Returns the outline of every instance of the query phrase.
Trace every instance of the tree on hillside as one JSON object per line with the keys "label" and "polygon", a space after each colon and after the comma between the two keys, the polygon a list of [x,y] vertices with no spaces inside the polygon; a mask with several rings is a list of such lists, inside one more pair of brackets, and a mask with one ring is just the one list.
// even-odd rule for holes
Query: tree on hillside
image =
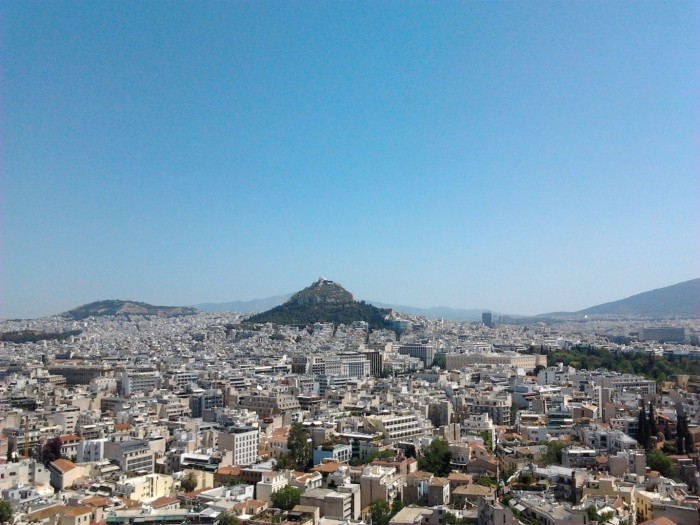
{"label": "tree on hillside", "polygon": [[431,472],[437,476],[445,477],[452,471],[451,464],[452,454],[446,441],[442,439],[435,439],[430,444],[422,455],[418,459],[418,468],[424,471]]}
{"label": "tree on hillside", "polygon": [[291,510],[300,503],[300,498],[302,493],[300,489],[291,485],[287,485],[271,495],[271,503],[273,508],[277,508],[288,511]]}

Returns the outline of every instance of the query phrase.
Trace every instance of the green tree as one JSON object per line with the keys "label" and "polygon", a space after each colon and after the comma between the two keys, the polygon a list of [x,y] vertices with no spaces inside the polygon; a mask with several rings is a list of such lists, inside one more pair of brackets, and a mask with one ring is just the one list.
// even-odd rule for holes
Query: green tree
{"label": "green tree", "polygon": [[188,493],[194,491],[197,487],[199,482],[197,477],[194,472],[190,471],[184,475],[180,483],[180,486],[183,491]]}
{"label": "green tree", "polygon": [[483,439],[485,447],[489,452],[493,451],[493,441],[492,443],[491,433],[488,431],[484,430],[479,434],[482,439]]}
{"label": "green tree", "polygon": [[431,367],[436,367],[436,366],[443,370],[446,369],[446,358],[444,353],[438,353],[440,354],[436,354],[431,365]]}
{"label": "green tree", "polygon": [[308,436],[301,423],[294,423],[290,430],[287,441],[287,447],[290,451],[289,457],[290,463],[290,467],[296,470],[303,471],[307,468],[312,456],[312,446]]}
{"label": "green tree", "polygon": [[300,498],[302,493],[300,489],[291,485],[287,485],[271,495],[271,499],[272,507],[288,511],[291,510],[300,503]]}
{"label": "green tree", "polygon": [[650,444],[649,425],[647,417],[645,411],[643,403],[638,414],[638,427],[636,439],[639,444],[646,449],[648,449]]}
{"label": "green tree", "polygon": [[655,408],[653,403],[650,403],[648,415],[648,423],[649,433],[650,437],[656,437],[658,431],[656,419]]}
{"label": "green tree", "polygon": [[8,502],[4,500],[0,500],[0,522],[8,522],[12,520],[13,514],[13,510],[11,506]]}
{"label": "green tree", "polygon": [[61,458],[62,442],[59,436],[54,438],[47,440],[42,449],[43,462],[45,466],[54,461]]}
{"label": "green tree", "polygon": [[452,454],[446,441],[442,439],[435,439],[430,444],[425,452],[418,459],[418,468],[424,471],[431,472],[437,476],[446,476],[452,471],[451,464]]}
{"label": "green tree", "polygon": [[550,441],[543,444],[548,448],[546,452],[542,459],[543,466],[552,465],[561,465],[562,461],[562,450],[568,446],[569,446],[569,443],[561,441]]}
{"label": "green tree", "polygon": [[495,480],[487,476],[483,475],[478,477],[477,478],[475,482],[478,485],[488,487],[497,487],[499,483]]}
{"label": "green tree", "polygon": [[229,512],[225,512],[219,515],[218,520],[219,525],[240,525],[241,521],[237,516]]}
{"label": "green tree", "polygon": [[391,518],[391,512],[392,510],[390,504],[386,501],[382,499],[376,499],[369,504],[370,509],[372,525],[388,525],[389,521]]}
{"label": "green tree", "polygon": [[655,470],[665,477],[671,477],[674,473],[672,460],[661,451],[657,449],[650,451],[647,457],[647,464],[651,470]]}
{"label": "green tree", "polygon": [[687,416],[683,415],[677,414],[676,441],[676,447],[679,454],[688,454],[694,452],[694,441],[689,429]]}
{"label": "green tree", "polygon": [[392,518],[405,507],[405,503],[401,500],[400,499],[396,499],[392,502],[391,509],[391,518]]}
{"label": "green tree", "polygon": [[389,449],[378,451],[369,453],[364,460],[364,464],[368,464],[377,459],[390,459],[396,457],[396,451]]}

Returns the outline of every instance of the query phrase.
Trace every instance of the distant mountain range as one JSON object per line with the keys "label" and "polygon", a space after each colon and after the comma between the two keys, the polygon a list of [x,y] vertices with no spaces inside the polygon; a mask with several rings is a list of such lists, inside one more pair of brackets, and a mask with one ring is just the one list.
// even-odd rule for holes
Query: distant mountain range
{"label": "distant mountain range", "polygon": [[624,299],[606,303],[575,312],[559,312],[544,314],[538,317],[561,317],[586,315],[591,316],[626,316],[649,317],[681,317],[700,316],[700,278],[681,283],[637,294]]}
{"label": "distant mountain range", "polygon": [[363,301],[355,301],[351,293],[346,290],[339,284],[322,278],[291,296],[286,302],[267,311],[251,316],[247,321],[253,323],[273,323],[283,325],[306,325],[321,322],[330,322],[340,324],[349,324],[356,321],[362,321],[367,322],[371,328],[379,328],[385,325],[385,316],[389,314],[391,310],[378,308]]}
{"label": "distant mountain range", "polygon": [[193,305],[196,309],[207,312],[235,312],[247,314],[248,313],[255,313],[268,310],[282,304],[288,300],[292,294],[286,294],[260,299],[255,299],[247,301],[235,301],[220,303],[205,303]]}
{"label": "distant mountain range", "polygon": [[73,309],[60,315],[68,319],[77,320],[81,320],[90,317],[99,317],[117,315],[134,315],[168,317],[191,315],[198,313],[197,309],[190,307],[177,307],[155,306],[146,303],[140,302],[120,300],[106,300],[89,303]]}
{"label": "distant mountain range", "polygon": [[422,308],[400,305],[389,304],[372,301],[372,304],[378,307],[391,309],[397,312],[430,318],[443,319],[459,322],[464,321],[481,321],[483,312],[493,312],[488,309],[459,309],[441,306],[428,308]]}
{"label": "distant mountain range", "polygon": [[[114,315],[172,316],[195,315],[198,311],[215,312],[231,311],[246,314],[262,312],[267,313],[287,303],[295,297],[297,302],[303,297],[313,297],[329,299],[335,294],[344,301],[349,300],[360,305],[353,299],[351,294],[338,285],[339,290],[330,285],[323,293],[311,289],[321,281],[336,284],[331,281],[321,279],[306,289],[296,294],[288,294],[247,301],[235,301],[223,303],[207,303],[186,307],[154,306],[146,303],[126,300],[109,300],[90,303],[73,309],[60,315],[68,319],[79,320],[92,316],[96,317]],[[700,278],[645,292],[620,300],[606,303],[575,312],[554,312],[540,315],[529,319],[578,317],[586,315],[595,316],[679,317],[700,316]],[[455,321],[481,321],[481,313],[489,309],[459,309],[444,307],[422,308],[369,301],[374,309],[390,309],[397,312],[434,318],[442,318]],[[527,321],[524,316],[520,321]]]}
{"label": "distant mountain range", "polygon": [[[397,312],[432,318],[441,318],[454,321],[480,321],[482,313],[490,309],[458,309],[447,307],[441,307],[421,308],[402,305],[390,304],[372,300],[367,300],[373,305],[379,308],[391,309]],[[224,312],[255,313],[267,310],[280,305],[289,300],[293,293],[265,298],[246,301],[236,301],[220,303],[206,303],[193,305],[193,307],[206,312]]]}

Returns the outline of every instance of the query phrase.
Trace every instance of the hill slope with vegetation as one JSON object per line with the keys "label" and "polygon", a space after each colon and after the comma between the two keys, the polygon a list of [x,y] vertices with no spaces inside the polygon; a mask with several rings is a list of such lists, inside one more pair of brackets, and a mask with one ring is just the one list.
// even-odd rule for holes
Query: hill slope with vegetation
{"label": "hill slope with vegetation", "polygon": [[310,286],[296,293],[285,303],[272,309],[249,318],[247,322],[258,323],[271,323],[283,325],[304,325],[322,322],[341,324],[349,324],[356,321],[366,321],[371,328],[379,328],[385,326],[385,317],[390,313],[390,309],[381,309],[362,301],[355,301],[352,295],[340,285],[334,282],[321,278]]}

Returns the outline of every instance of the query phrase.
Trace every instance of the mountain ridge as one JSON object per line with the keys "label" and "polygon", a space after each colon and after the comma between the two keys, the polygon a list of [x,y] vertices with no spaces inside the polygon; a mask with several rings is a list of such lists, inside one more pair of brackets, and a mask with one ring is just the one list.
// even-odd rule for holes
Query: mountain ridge
{"label": "mountain ridge", "polygon": [[588,315],[593,316],[636,316],[657,318],[683,316],[700,316],[700,278],[699,278],[643,292],[622,299],[604,303],[574,312],[553,312],[536,316],[538,317],[555,317]]}
{"label": "mountain ridge", "polygon": [[91,317],[101,317],[113,315],[139,315],[148,316],[171,317],[191,315],[195,315],[199,311],[192,307],[170,306],[156,306],[142,302],[126,300],[102,300],[82,305],[58,315],[62,317],[75,320],[81,320]]}
{"label": "mountain ridge", "polygon": [[[590,315],[597,316],[616,315],[649,317],[700,316],[700,278],[636,294],[623,299],[608,302],[573,312],[558,311],[531,316],[511,316],[525,319],[560,318]],[[222,303],[205,303],[189,306],[156,306],[142,302],[126,300],[111,300],[97,301],[80,306],[58,315],[69,319],[80,320],[90,316],[125,315],[170,316],[193,315],[200,311],[211,312],[233,311],[245,314],[264,313],[283,305],[301,292],[286,294],[245,301],[234,301]],[[357,304],[369,305],[382,310],[392,310],[399,313],[459,321],[480,321],[482,312],[493,311],[489,309],[462,309],[442,306],[423,308],[372,301],[363,301]],[[352,299],[352,294],[343,289],[345,299]],[[327,283],[335,283],[322,278]]]}

